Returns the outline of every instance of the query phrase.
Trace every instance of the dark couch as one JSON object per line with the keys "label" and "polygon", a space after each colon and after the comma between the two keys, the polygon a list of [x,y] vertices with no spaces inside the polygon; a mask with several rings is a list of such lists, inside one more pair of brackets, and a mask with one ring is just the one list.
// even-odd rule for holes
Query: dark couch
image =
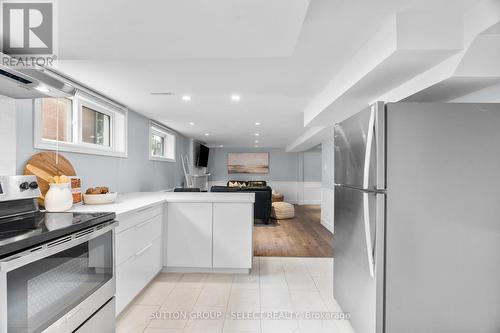
{"label": "dark couch", "polygon": [[267,186],[265,181],[251,182],[253,181],[247,181],[243,182],[239,181],[237,182],[246,184],[243,186],[229,186],[230,183],[235,183],[235,181],[231,181],[227,183],[227,186],[212,186],[210,192],[255,192],[254,217],[256,219],[262,219],[266,225],[267,223],[268,225],[271,214],[272,202],[272,189],[268,186]]}

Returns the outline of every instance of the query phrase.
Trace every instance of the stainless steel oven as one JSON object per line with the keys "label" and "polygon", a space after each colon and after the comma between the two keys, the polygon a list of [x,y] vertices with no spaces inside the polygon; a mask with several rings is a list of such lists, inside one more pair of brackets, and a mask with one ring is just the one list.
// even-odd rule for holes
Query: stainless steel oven
{"label": "stainless steel oven", "polygon": [[114,332],[115,261],[114,248],[114,222],[99,224],[27,249],[0,260],[0,333],[67,332],[88,332],[97,327],[101,328],[92,332],[107,333]]}

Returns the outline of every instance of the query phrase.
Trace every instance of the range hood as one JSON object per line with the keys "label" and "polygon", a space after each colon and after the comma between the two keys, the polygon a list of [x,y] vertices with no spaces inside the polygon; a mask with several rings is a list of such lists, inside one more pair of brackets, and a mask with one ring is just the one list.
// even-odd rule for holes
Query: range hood
{"label": "range hood", "polygon": [[2,95],[17,99],[28,99],[44,97],[67,97],[74,96],[76,91],[74,87],[58,78],[47,70],[42,67],[14,69],[0,64],[0,95]]}

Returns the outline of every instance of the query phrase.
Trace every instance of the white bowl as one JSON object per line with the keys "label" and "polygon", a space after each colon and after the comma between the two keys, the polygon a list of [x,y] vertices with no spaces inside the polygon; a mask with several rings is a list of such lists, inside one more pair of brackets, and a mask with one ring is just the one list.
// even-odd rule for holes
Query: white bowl
{"label": "white bowl", "polygon": [[83,200],[86,205],[91,205],[106,204],[111,203],[115,201],[117,197],[117,192],[110,192],[106,194],[83,194]]}

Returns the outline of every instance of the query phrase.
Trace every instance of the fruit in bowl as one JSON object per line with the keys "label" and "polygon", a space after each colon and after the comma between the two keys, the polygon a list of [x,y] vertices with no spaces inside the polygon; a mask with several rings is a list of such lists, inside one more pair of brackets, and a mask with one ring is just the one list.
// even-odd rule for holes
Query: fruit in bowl
{"label": "fruit in bowl", "polygon": [[90,205],[104,204],[111,203],[115,201],[117,197],[117,192],[110,192],[108,187],[102,186],[100,187],[88,188],[83,196],[83,200],[85,204]]}

